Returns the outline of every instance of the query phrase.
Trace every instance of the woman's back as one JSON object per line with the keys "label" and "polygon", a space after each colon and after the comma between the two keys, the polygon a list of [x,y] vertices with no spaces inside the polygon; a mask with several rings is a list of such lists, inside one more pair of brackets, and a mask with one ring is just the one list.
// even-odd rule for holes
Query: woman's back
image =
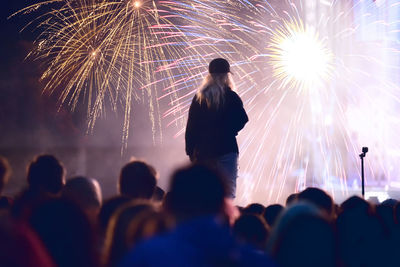
{"label": "woman's back", "polygon": [[238,148],[236,140],[236,135],[244,126],[248,120],[247,115],[243,107],[243,103],[238,95],[227,86],[224,91],[223,100],[218,107],[209,107],[205,101],[199,101],[198,96],[194,96],[189,112],[189,117],[186,132],[186,153],[197,160],[215,158],[231,152],[238,153]]}

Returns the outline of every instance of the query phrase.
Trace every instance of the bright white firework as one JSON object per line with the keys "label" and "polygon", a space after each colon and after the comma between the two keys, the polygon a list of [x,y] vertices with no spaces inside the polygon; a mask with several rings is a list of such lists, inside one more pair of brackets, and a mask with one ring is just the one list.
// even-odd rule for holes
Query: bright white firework
{"label": "bright white firework", "polygon": [[274,76],[282,80],[284,86],[289,85],[290,87],[302,89],[311,89],[327,81],[331,75],[332,71],[332,60],[333,56],[322,40],[320,40],[317,33],[311,28],[307,28],[300,22],[286,22],[281,25],[272,38],[271,45],[269,49],[271,53],[270,57],[274,72]]}

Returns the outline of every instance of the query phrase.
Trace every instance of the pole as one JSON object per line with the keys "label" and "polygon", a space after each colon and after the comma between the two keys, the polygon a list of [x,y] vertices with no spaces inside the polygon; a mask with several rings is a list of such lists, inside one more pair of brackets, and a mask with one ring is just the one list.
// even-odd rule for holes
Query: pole
{"label": "pole", "polygon": [[361,159],[361,177],[362,181],[361,179],[362,185],[362,195],[364,199],[365,197],[365,183],[364,168],[364,157],[360,157]]}
{"label": "pole", "polygon": [[365,198],[365,183],[364,166],[364,159],[368,151],[368,147],[363,147],[362,149],[362,153],[359,155],[361,160],[361,171],[362,193],[363,198]]}

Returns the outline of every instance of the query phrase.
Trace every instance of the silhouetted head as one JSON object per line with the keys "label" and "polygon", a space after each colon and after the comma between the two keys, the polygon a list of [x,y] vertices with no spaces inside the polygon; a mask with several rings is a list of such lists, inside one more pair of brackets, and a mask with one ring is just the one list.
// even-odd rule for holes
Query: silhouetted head
{"label": "silhouetted head", "polygon": [[62,196],[66,198],[70,199],[78,204],[88,215],[91,219],[95,220],[101,207],[102,201],[102,195],[100,186],[97,180],[90,178],[79,176],[68,180],[62,191]]}
{"label": "silhouetted head", "polygon": [[341,211],[341,212],[355,210],[361,210],[367,213],[372,207],[367,201],[362,198],[358,196],[352,196],[342,203],[340,207]]}
{"label": "silhouetted head", "polygon": [[227,90],[234,90],[234,84],[231,76],[229,63],[227,60],[220,58],[216,58],[211,61],[209,65],[209,72],[205,78],[197,93],[197,101],[201,104],[206,104],[208,108],[213,109],[219,109],[224,102],[224,98]]}
{"label": "silhouetted head", "polygon": [[64,168],[61,162],[56,158],[52,155],[42,155],[35,157],[28,167],[28,172],[27,176],[29,187],[31,190],[44,192],[54,194],[56,194],[60,192],[65,182],[64,177],[65,173]]}
{"label": "silhouetted head", "polygon": [[262,204],[256,203],[252,203],[243,209],[242,213],[246,214],[250,214],[261,215],[264,213],[265,208]]}
{"label": "silhouetted head", "polygon": [[277,261],[278,265],[283,267],[296,266],[320,267],[321,266],[336,266],[336,242],[334,230],[327,217],[324,213],[312,204],[299,202],[286,209],[273,228],[268,244],[268,250],[272,257]]}
{"label": "silhouetted head", "polygon": [[233,232],[238,241],[242,243],[249,244],[253,246],[258,249],[263,250],[266,248],[266,243],[268,238],[269,232],[269,226],[265,223],[264,219],[257,215],[253,214],[242,214],[235,222],[233,228]]}
{"label": "silhouetted head", "polygon": [[303,191],[298,194],[298,200],[302,200],[311,202],[312,203],[327,213],[328,217],[333,215],[333,203],[334,205],[332,198],[326,192],[322,190],[317,188],[309,187]]}
{"label": "silhouetted head", "polygon": [[376,213],[377,215],[380,219],[383,224],[386,234],[392,234],[396,228],[395,220],[395,216],[394,211],[395,211],[394,206],[381,204],[376,206]]}
{"label": "silhouetted head", "polygon": [[281,205],[279,204],[275,204],[267,207],[265,209],[263,216],[268,225],[272,227],[276,221],[278,217],[284,209],[285,208]]}
{"label": "silhouetted head", "polygon": [[218,171],[209,167],[202,165],[193,165],[177,170],[173,175],[171,180],[170,191],[166,200],[167,209],[180,220],[187,219],[199,216],[220,214],[223,210],[224,204],[224,198],[227,192],[224,179]]}
{"label": "silhouetted head", "polygon": [[9,177],[11,173],[11,168],[6,158],[2,156],[0,156],[0,194],[1,194],[6,184],[8,183]]}
{"label": "silhouetted head", "polygon": [[388,206],[394,208],[395,206],[398,202],[396,199],[391,198],[384,200],[381,204],[381,205]]}
{"label": "silhouetted head", "polygon": [[297,201],[298,193],[292,193],[294,194],[290,194],[287,198],[286,201],[285,205],[286,203],[286,206],[288,206],[295,203]]}
{"label": "silhouetted head", "polygon": [[124,166],[120,172],[119,185],[119,189],[121,194],[136,199],[140,198],[145,199],[151,199],[153,195],[156,185],[156,172],[154,168],[150,165],[142,161],[132,161]]}
{"label": "silhouetted head", "polygon": [[33,211],[29,219],[29,223],[42,240],[57,265],[61,267],[80,266],[97,266],[96,244],[92,227],[85,213],[73,202],[65,199],[60,198],[48,201],[36,207]]}
{"label": "silhouetted head", "polygon": [[102,203],[102,195],[100,186],[97,180],[81,176],[80,176],[69,179],[66,183],[62,191],[62,196],[70,199],[77,202],[81,207],[88,208],[94,207],[96,208],[100,208]]}
{"label": "silhouetted head", "polygon": [[354,195],[342,203],[340,212],[336,220],[336,226],[338,233],[339,246],[340,256],[345,266],[388,266],[385,261],[389,258],[387,251],[387,244],[384,239],[385,229],[383,224],[376,214],[374,207],[368,202],[362,198]]}
{"label": "silhouetted head", "polygon": [[229,62],[225,59],[221,58],[216,58],[211,61],[209,65],[209,73],[212,74],[218,74],[229,73],[230,71],[230,66]]}

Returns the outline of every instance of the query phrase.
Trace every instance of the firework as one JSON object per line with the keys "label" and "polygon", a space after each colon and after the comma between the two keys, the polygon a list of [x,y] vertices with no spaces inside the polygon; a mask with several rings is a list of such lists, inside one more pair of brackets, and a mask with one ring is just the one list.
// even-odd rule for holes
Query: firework
{"label": "firework", "polygon": [[[98,118],[102,116],[109,107],[114,111],[118,111],[122,105],[124,116],[122,140],[123,145],[127,146],[133,100],[147,101],[154,137],[157,131],[161,134],[161,122],[158,110],[158,88],[169,87],[174,81],[174,75],[166,66],[175,59],[185,56],[180,48],[185,44],[191,28],[186,26],[190,13],[202,4],[190,5],[190,1],[160,1],[140,0],[112,1],[84,0],[53,0],[40,2],[22,10],[13,15],[44,11],[34,20],[29,25],[39,32],[35,48],[28,56],[43,63],[46,68],[41,78],[45,83],[44,92],[58,93],[60,104],[68,104],[73,111],[78,104],[86,103],[88,118],[88,130],[92,131]],[[175,91],[167,95],[171,102],[176,98]],[[190,66],[184,65],[181,69],[186,69]],[[163,76],[158,76],[161,68]]]}
{"label": "firework", "polygon": [[[251,120],[239,136],[241,154],[237,201],[242,204],[253,202],[269,203],[278,201],[283,202],[287,195],[310,186],[322,187],[333,194],[337,200],[359,191],[359,149],[363,146],[369,146],[375,152],[367,160],[368,185],[376,187],[383,178],[386,184],[391,184],[392,178],[400,173],[400,169],[394,167],[400,150],[395,137],[400,125],[396,117],[396,110],[399,104],[399,92],[393,73],[398,67],[395,59],[399,57],[395,39],[389,41],[396,33],[394,26],[395,16],[383,18],[378,14],[387,14],[376,10],[399,6],[389,3],[378,6],[374,3],[330,1],[279,1],[274,4],[269,1],[230,1],[215,8],[212,17],[216,21],[222,34],[214,30],[209,32],[201,44],[207,56],[202,59],[190,57],[176,63],[201,62],[206,66],[205,58],[209,59],[216,54],[210,47],[216,43],[209,41],[219,37],[219,53],[233,63],[237,91],[243,99]],[[194,69],[183,74],[176,88],[179,102],[170,102],[170,108],[164,113],[172,125],[179,121],[178,138],[184,131],[187,110],[192,97],[205,73]]]}
{"label": "firework", "polygon": [[272,53],[267,57],[273,68],[274,76],[278,79],[283,80],[282,87],[292,87],[301,90],[320,87],[327,83],[332,71],[332,54],[323,42],[319,40],[318,36],[313,29],[307,29],[302,22],[293,21],[295,22],[283,22],[281,26],[276,29],[269,45],[269,49]]}

